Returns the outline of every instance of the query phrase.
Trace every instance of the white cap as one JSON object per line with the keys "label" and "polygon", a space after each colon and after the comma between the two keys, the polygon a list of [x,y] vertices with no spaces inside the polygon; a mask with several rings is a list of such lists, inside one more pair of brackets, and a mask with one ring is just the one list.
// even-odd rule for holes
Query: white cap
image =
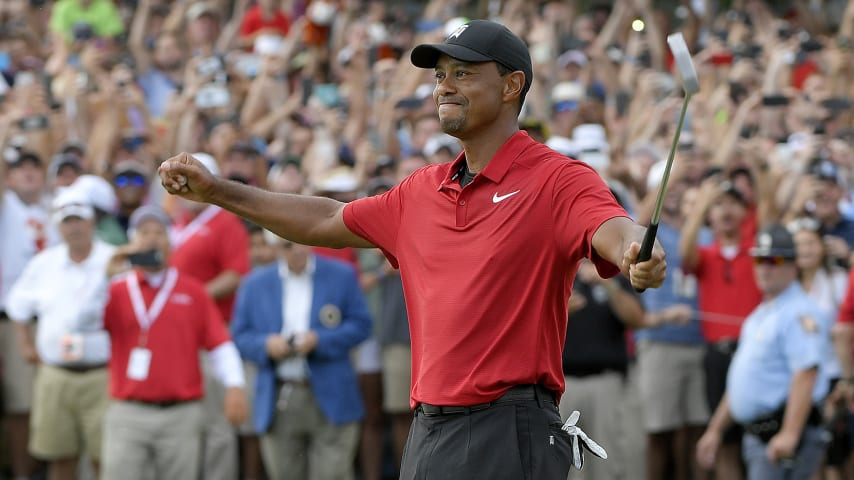
{"label": "white cap", "polygon": [[661,160],[652,165],[653,166],[649,169],[646,181],[647,190],[650,191],[657,190],[661,182],[662,178],[666,165],[666,160]]}
{"label": "white cap", "polygon": [[306,13],[310,21],[316,25],[323,26],[331,25],[337,12],[336,6],[330,2],[323,0],[313,0],[311,3]]}
{"label": "white cap", "polygon": [[97,175],[85,174],[77,178],[72,185],[72,188],[77,189],[85,195],[88,199],[88,204],[104,212],[113,213],[117,210],[118,200],[113,186],[105,179]]}
{"label": "white cap", "polygon": [[581,124],[574,128],[572,140],[580,151],[596,151],[609,152],[609,146],[604,127],[599,124]]}
{"label": "white cap", "polygon": [[553,87],[551,94],[552,103],[575,101],[580,101],[585,97],[586,93],[583,85],[577,82],[565,81],[567,82],[560,82]]}
{"label": "white cap", "polygon": [[598,124],[583,124],[573,128],[573,141],[578,151],[578,159],[588,164],[598,171],[602,171],[610,165],[609,146],[604,127]]}
{"label": "white cap", "polygon": [[94,210],[87,195],[82,189],[72,186],[59,189],[57,194],[52,203],[52,219],[57,224],[61,223],[66,219],[72,217],[78,217],[86,220],[90,220],[94,218]]}
{"label": "white cap", "polygon": [[315,190],[319,192],[340,193],[355,192],[358,188],[358,180],[352,172],[352,169],[348,167],[337,167],[328,172],[317,182]]}
{"label": "white cap", "polygon": [[568,50],[559,56],[557,60],[559,65],[562,67],[566,67],[570,64],[574,64],[583,67],[588,63],[588,59],[586,55],[583,51],[579,50]]}
{"label": "white cap", "polygon": [[220,175],[220,170],[218,164],[216,160],[213,156],[208,153],[202,152],[196,152],[191,155],[200,162],[211,173],[216,176]]}
{"label": "white cap", "polygon": [[206,14],[210,14],[219,18],[219,13],[217,9],[212,5],[204,1],[200,1],[195,3],[188,8],[186,12],[186,19],[189,21],[193,21]]}
{"label": "white cap", "polygon": [[576,157],[578,150],[575,144],[571,139],[562,136],[552,135],[545,143],[545,145],[563,155],[571,157]]}
{"label": "white cap", "polygon": [[253,46],[253,50],[256,54],[266,56],[283,56],[285,53],[285,41],[281,36],[273,34],[263,34],[256,37]]}
{"label": "white cap", "polygon": [[456,157],[460,153],[462,149],[459,142],[456,138],[444,133],[436,133],[429,138],[425,143],[423,150],[423,153],[427,156],[431,156],[438,152],[442,148],[448,148],[452,156]]}

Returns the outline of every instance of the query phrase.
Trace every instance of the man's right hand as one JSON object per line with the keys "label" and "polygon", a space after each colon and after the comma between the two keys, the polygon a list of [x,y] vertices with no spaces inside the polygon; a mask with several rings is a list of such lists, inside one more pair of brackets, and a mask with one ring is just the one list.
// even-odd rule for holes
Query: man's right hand
{"label": "man's right hand", "polygon": [[180,196],[186,199],[199,202],[207,202],[210,193],[214,188],[216,177],[198,160],[186,152],[183,152],[163,162],[158,169],[162,184],[168,193]]}
{"label": "man's right hand", "polygon": [[33,365],[38,365],[40,362],[40,358],[34,345],[29,343],[23,343],[20,347],[22,356],[24,360]]}
{"label": "man's right hand", "polygon": [[272,334],[267,337],[266,344],[266,352],[270,358],[277,361],[286,358],[291,352],[291,348],[287,341],[283,336],[276,334]]}
{"label": "man's right hand", "polygon": [[720,447],[722,434],[715,429],[709,428],[702,436],[697,443],[696,452],[697,461],[700,466],[706,469],[710,469],[714,467],[716,457]]}

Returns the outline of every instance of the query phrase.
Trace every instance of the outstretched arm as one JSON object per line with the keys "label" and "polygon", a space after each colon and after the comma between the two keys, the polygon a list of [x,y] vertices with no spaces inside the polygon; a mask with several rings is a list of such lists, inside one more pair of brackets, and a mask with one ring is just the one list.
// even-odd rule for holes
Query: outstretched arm
{"label": "outstretched arm", "polygon": [[658,288],[664,281],[666,270],[665,254],[657,239],[653,249],[651,259],[636,264],[640,248],[646,229],[627,217],[614,217],[601,224],[592,238],[592,245],[597,254],[603,258],[620,267],[621,271],[629,278],[633,287],[637,289]]}
{"label": "outstretched arm", "polygon": [[303,244],[338,248],[347,246],[356,247],[373,247],[368,241],[352,233],[344,224],[343,211],[345,204],[328,198],[274,193],[214,176],[197,160],[187,153],[182,153],[162,163],[159,169],[162,184],[169,193],[194,201],[215,204],[268,229],[281,237]]}

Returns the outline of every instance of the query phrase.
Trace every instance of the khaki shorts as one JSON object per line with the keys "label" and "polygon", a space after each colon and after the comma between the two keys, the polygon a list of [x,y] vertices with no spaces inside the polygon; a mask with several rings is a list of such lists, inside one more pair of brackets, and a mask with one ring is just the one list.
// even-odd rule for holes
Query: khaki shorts
{"label": "khaki shorts", "polygon": [[384,347],[382,352],[383,370],[383,408],[385,412],[394,414],[399,413],[410,413],[411,363],[411,349],[410,345],[396,344]]}
{"label": "khaki shorts", "polygon": [[50,365],[42,364],[37,371],[35,382],[34,401],[30,419],[30,438],[29,451],[34,457],[48,461],[72,458],[85,453],[97,462],[101,455],[103,418],[108,404],[108,372],[106,367],[83,372],[72,372]]}
{"label": "khaki shorts", "polygon": [[704,426],[710,418],[705,393],[705,376],[703,368],[704,347],[700,345],[688,345],[651,341],[640,341],[638,345],[639,388],[642,400],[644,423],[647,432],[655,433],[673,430],[686,426]]}
{"label": "khaki shorts", "polygon": [[22,355],[14,322],[3,319],[0,323],[0,364],[2,364],[2,383],[3,413],[10,414],[27,414],[32,408],[33,389],[36,367],[25,360]]}

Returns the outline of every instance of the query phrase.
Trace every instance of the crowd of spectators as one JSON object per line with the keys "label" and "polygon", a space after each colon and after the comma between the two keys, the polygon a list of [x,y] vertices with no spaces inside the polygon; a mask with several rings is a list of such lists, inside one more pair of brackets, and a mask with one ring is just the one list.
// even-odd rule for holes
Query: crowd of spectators
{"label": "crowd of spectators", "polygon": [[[7,295],[32,256],[64,242],[53,198],[69,188],[84,194],[93,211],[97,239],[116,246],[126,245],[132,212],[145,205],[161,206],[184,235],[204,212],[165,195],[155,173],[160,162],[180,151],[192,152],[223,177],[279,192],[324,195],[344,201],[385,192],[422,165],[451,161],[462,151],[456,139],[441,132],[432,95],[434,78],[408,62],[414,44],[443,41],[470,18],[490,18],[506,25],[528,42],[534,66],[534,79],[519,118],[519,127],[554,150],[592,165],[639,224],[649,223],[683,93],[664,37],[681,30],[692,52],[701,87],[689,105],[662,214],[662,242],[668,254],[669,280],[659,291],[640,294],[645,316],[626,327],[624,340],[594,350],[610,358],[575,357],[568,378],[615,372],[622,401],[612,401],[614,413],[598,409],[594,419],[624,433],[611,473],[621,478],[699,478],[706,475],[689,454],[721,395],[727,366],[745,317],[761,300],[746,253],[762,225],[780,221],[795,234],[801,285],[837,322],[832,326],[838,382],[823,409],[832,438],[823,470],[828,480],[851,474],[853,434],[847,422],[854,411],[854,299],[850,298],[848,272],[854,260],[854,0],[737,0],[491,1],[429,0],[5,0],[0,3],[0,356],[2,360],[4,429],[1,478],[35,478],[45,467],[27,453],[33,385],[41,360],[3,311]],[[408,330],[399,277],[378,251],[317,251],[355,266],[373,318],[373,335],[351,353],[365,406],[354,473],[365,480],[394,477],[408,429]],[[276,261],[275,247],[256,226],[234,222],[204,242],[204,252],[181,252],[178,270],[197,273],[227,322],[232,316],[233,297],[248,269]],[[265,478],[252,421],[237,429],[223,421],[226,448],[240,453],[234,476]],[[740,478],[738,449],[721,452],[717,478]],[[573,345],[595,345],[597,330],[575,324]],[[653,348],[658,343],[691,348],[677,352]],[[617,289],[599,286],[586,295],[613,294]],[[252,397],[252,366],[247,364],[247,393]],[[173,238],[173,248],[188,248],[187,238]],[[57,301],[75,301],[71,296],[46,293]],[[43,289],[74,287],[45,281]],[[221,407],[205,413],[222,418]],[[653,405],[674,405],[672,413]],[[678,387],[661,380],[680,378]],[[205,460],[227,460],[229,453]]]}

